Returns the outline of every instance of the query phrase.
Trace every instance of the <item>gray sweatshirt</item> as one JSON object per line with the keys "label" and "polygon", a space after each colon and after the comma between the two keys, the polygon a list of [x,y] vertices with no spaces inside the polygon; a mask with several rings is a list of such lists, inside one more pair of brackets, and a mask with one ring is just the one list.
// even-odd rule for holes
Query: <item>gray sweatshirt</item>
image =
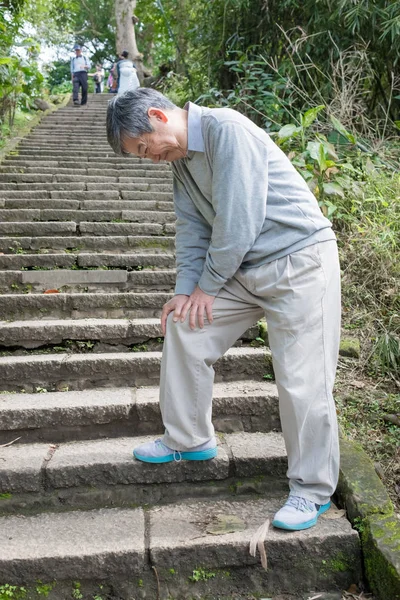
{"label": "gray sweatshirt", "polygon": [[188,156],[172,163],[174,179],[174,206],[177,217],[176,230],[176,250],[177,276],[175,293],[190,295],[197,284],[207,294],[216,296],[227,280],[233,277],[239,268],[246,269],[258,267],[315,243],[335,239],[330,221],[323,216],[315,198],[305,182],[286,156],[264,131],[243,115],[231,109],[208,109],[189,103],[188,134]]}

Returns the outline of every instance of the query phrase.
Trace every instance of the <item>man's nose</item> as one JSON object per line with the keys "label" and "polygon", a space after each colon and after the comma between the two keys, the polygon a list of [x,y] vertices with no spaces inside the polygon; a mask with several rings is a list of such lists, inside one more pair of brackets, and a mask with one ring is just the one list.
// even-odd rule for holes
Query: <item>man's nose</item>
{"label": "man's nose", "polygon": [[150,158],[152,162],[157,164],[158,163],[160,162],[160,155],[158,154],[151,154],[149,158]]}

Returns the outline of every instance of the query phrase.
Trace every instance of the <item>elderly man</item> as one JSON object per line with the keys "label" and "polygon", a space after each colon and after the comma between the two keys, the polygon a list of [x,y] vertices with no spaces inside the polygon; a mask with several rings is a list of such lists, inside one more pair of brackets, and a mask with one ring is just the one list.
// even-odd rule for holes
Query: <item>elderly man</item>
{"label": "elderly man", "polygon": [[265,314],[279,398],[281,422],[287,451],[290,494],[286,503],[275,515],[273,524],[281,529],[298,530],[314,526],[319,515],[327,510],[337,483],[339,458],[337,421],[332,392],[337,362],[340,326],[340,274],[336,240],[329,221],[322,215],[315,198],[288,159],[264,131],[238,112],[226,108],[208,109],[189,103],[181,110],[154,89],[137,89],[109,102],[107,118],[108,141],[116,153],[172,163],[176,224],[176,251],[177,275],[175,296],[163,306],[161,322],[165,339],[160,382],[160,402],[165,431],[163,438],[134,448],[134,456],[143,462],[162,463],[177,460],[205,460],[216,456],[217,448],[211,418],[214,371],[212,366],[249,327]]}
{"label": "elderly man", "polygon": [[[77,44],[74,45],[75,56],[71,60],[71,76],[73,87],[73,102],[74,106],[83,106],[87,104],[88,84],[88,71],[90,67],[90,62],[87,57],[83,56],[81,46]],[[80,86],[82,93],[81,102],[79,102],[79,90]]]}

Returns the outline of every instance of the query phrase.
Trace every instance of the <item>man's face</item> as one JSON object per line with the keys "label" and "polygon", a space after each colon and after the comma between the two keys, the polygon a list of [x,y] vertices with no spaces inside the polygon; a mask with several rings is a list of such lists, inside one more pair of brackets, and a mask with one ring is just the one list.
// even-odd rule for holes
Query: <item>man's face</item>
{"label": "man's face", "polygon": [[81,49],[77,49],[75,50],[76,56],[77,57],[81,56],[82,52]]}
{"label": "man's face", "polygon": [[154,131],[150,133],[145,133],[138,138],[130,138],[126,137],[124,141],[124,150],[141,158],[147,158],[156,163],[163,161],[171,162],[183,158],[187,153],[187,143],[184,135],[179,135],[180,132],[176,132],[171,120],[168,116],[168,112],[163,111],[160,109],[149,109],[149,118]]}

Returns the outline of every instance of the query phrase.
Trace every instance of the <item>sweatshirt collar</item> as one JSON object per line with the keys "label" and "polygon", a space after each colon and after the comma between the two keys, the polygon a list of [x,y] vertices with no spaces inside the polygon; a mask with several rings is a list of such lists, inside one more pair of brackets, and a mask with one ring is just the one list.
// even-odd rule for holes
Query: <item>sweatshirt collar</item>
{"label": "sweatshirt collar", "polygon": [[204,152],[204,143],[201,126],[201,121],[202,111],[201,107],[189,101],[183,108],[188,111],[188,152],[192,151],[199,152]]}

